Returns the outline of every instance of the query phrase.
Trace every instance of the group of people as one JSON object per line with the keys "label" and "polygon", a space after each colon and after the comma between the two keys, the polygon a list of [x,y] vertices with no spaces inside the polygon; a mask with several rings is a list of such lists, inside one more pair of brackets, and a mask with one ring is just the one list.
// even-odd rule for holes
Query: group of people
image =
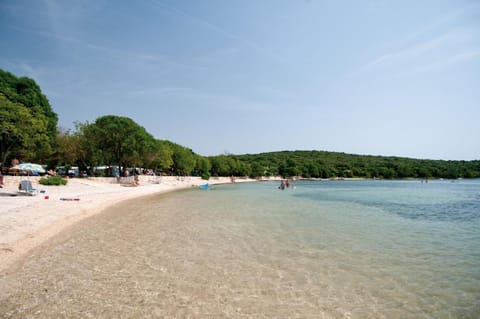
{"label": "group of people", "polygon": [[287,180],[281,180],[280,184],[278,188],[282,190],[284,190],[286,188],[292,187],[293,189],[295,188],[295,184],[289,179],[285,179]]}

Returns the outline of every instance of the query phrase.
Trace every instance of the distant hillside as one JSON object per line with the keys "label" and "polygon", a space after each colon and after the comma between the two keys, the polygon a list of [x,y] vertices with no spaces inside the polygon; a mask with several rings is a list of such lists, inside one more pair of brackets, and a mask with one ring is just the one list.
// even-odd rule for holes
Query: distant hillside
{"label": "distant hillside", "polygon": [[395,178],[469,178],[480,177],[480,160],[466,161],[427,160],[397,157],[371,156],[322,151],[283,151],[266,153],[222,156],[228,157],[251,169],[250,175],[255,176],[267,175],[300,176],[307,178],[357,177],[394,179]]}

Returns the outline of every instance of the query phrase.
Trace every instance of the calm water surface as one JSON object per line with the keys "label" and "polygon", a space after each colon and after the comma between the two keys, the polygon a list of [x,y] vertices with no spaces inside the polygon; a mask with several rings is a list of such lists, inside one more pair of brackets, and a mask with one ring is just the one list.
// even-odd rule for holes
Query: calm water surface
{"label": "calm water surface", "polygon": [[152,197],[123,205],[74,226],[34,253],[15,274],[1,274],[0,311],[2,318],[49,317],[108,318],[164,317],[198,318],[480,318],[480,180],[455,181],[341,181],[297,182],[295,189],[278,190],[276,182],[219,186],[207,191],[197,189]]}

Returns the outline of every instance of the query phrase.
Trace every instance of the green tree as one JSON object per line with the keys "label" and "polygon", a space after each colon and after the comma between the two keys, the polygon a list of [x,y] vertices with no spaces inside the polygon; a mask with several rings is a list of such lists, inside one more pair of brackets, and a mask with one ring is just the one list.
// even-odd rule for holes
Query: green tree
{"label": "green tree", "polygon": [[236,161],[236,168],[232,175],[239,176],[251,176],[252,169],[250,164],[237,160]]}
{"label": "green tree", "polygon": [[156,140],[154,146],[153,151],[148,161],[147,160],[147,165],[151,168],[158,170],[167,171],[171,168],[174,163],[173,160],[173,151],[168,141],[160,140]]}
{"label": "green tree", "polygon": [[212,167],[211,169],[212,175],[217,176],[229,176],[230,171],[230,167],[227,158],[227,156],[223,155],[219,155],[221,156],[215,156],[210,159],[211,161]]}
{"label": "green tree", "polygon": [[[108,115],[97,118],[94,123],[84,125],[82,128],[84,142],[83,144],[90,156],[96,156],[95,162],[101,160],[105,164],[110,166],[119,165],[122,175],[127,167],[142,165],[155,149],[155,139],[141,126],[136,123],[130,118],[112,115]],[[88,147],[85,143],[89,143]]]}
{"label": "green tree", "polygon": [[93,143],[90,139],[93,134],[91,126],[93,124],[76,122],[75,125],[75,131],[74,135],[78,143],[77,163],[81,166],[87,170],[89,175],[92,176],[94,175],[94,167],[100,165],[104,165],[105,163],[102,149],[98,149],[96,145],[98,143]]}
{"label": "green tree", "polygon": [[251,166],[251,172],[250,177],[254,178],[263,176],[265,174],[265,170],[263,166],[259,163],[257,162],[253,162]]}
{"label": "green tree", "polygon": [[308,173],[310,177],[319,178],[320,176],[320,170],[319,165],[318,165],[314,162],[309,162],[307,165],[307,167]]}
{"label": "green tree", "polygon": [[49,161],[49,167],[64,166],[75,166],[79,159],[80,147],[79,134],[74,134],[69,130],[59,130],[57,134],[54,152],[52,154]]}
{"label": "green tree", "polygon": [[210,174],[210,172],[212,165],[209,159],[205,157],[199,156],[198,156],[196,160],[196,170],[197,170],[199,175],[202,176],[206,174]]}
{"label": "green tree", "polygon": [[47,128],[47,121],[45,117],[40,114],[34,115],[29,108],[17,103],[12,102],[0,93],[0,159],[2,163],[6,163],[8,157],[13,151],[16,155],[28,160],[34,159],[35,151],[48,143]]}
{"label": "green tree", "polygon": [[173,167],[177,174],[182,175],[189,175],[193,172],[196,163],[196,159],[195,155],[192,150],[179,145],[175,145],[173,152]]}
{"label": "green tree", "polygon": [[17,105],[21,105],[27,108],[32,116],[37,119],[44,121],[45,128],[40,131],[37,130],[37,134],[43,134],[42,143],[37,143],[34,148],[25,148],[25,146],[19,146],[19,148],[23,148],[23,152],[27,153],[31,160],[36,159],[43,161],[49,158],[51,152],[56,139],[58,116],[52,109],[48,100],[34,80],[26,77],[22,77],[18,78],[14,75],[6,71],[0,69],[0,94],[4,95],[5,99]]}

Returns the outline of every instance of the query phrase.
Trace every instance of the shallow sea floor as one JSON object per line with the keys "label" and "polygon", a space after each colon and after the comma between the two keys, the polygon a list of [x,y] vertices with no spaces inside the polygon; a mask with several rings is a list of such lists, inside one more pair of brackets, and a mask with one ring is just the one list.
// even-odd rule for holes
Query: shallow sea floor
{"label": "shallow sea floor", "polygon": [[[273,183],[221,186],[208,191],[190,190],[132,201],[75,225],[35,251],[22,264],[18,271],[0,274],[0,318],[150,318],[424,318],[476,318],[480,312],[480,259],[478,218],[465,221],[424,218],[408,218],[395,206],[390,212],[378,202],[388,203],[390,196],[397,202],[407,201],[407,211],[421,202],[447,204],[450,191],[439,189],[416,190],[416,199],[407,195],[416,184],[385,186],[370,190],[371,184],[298,184],[296,189],[278,190]],[[372,196],[371,204],[363,200],[365,196]]]}

